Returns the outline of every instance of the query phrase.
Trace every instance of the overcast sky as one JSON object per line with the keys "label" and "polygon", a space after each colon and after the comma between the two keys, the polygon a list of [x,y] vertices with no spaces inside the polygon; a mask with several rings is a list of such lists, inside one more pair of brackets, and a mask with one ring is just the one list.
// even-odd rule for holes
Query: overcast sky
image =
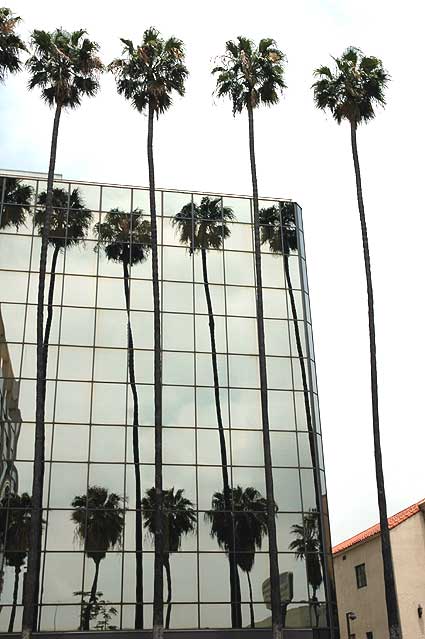
{"label": "overcast sky", "polygon": [[[26,35],[34,28],[86,28],[100,44],[105,63],[120,53],[119,36],[139,40],[144,29],[153,24],[166,36],[175,35],[185,40],[190,74],[186,93],[156,125],[155,142],[157,186],[241,194],[251,193],[246,115],[233,118],[230,103],[217,101],[212,95],[214,83],[209,73],[214,57],[222,53],[225,41],[244,34],[256,40],[269,35],[287,55],[286,90],[279,105],[256,114],[256,143],[259,186],[261,195],[292,198],[303,206],[332,531],[334,544],[377,521],[370,404],[367,317],[362,251],[348,125],[337,126],[329,115],[316,111],[311,98],[312,70],[352,44],[382,59],[392,78],[387,94],[388,106],[358,136],[374,278],[382,438],[388,506],[391,514],[425,496],[423,465],[424,423],[422,408],[424,358],[422,260],[425,227],[423,197],[424,90],[420,74],[422,57],[420,49],[425,11],[421,0],[273,0],[263,4],[244,0],[201,2],[164,0],[160,3],[123,2],[119,5],[97,0],[66,3],[11,0],[8,5],[25,19],[20,31]],[[61,123],[57,169],[65,178],[148,185],[145,147],[147,119],[133,112],[124,99],[116,95],[112,77],[104,77],[99,97],[85,100],[79,110],[65,115]],[[35,92],[28,94],[23,73],[0,87],[0,168],[47,171],[52,114]]]}

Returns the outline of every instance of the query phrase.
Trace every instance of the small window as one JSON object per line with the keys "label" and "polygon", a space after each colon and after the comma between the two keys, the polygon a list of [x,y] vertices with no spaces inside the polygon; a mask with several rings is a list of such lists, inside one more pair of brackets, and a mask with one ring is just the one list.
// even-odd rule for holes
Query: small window
{"label": "small window", "polygon": [[373,633],[372,631],[368,631],[367,633],[366,631],[366,639],[373,639]]}
{"label": "small window", "polygon": [[360,564],[355,567],[356,579],[358,588],[366,587],[367,585],[366,571],[365,564]]}

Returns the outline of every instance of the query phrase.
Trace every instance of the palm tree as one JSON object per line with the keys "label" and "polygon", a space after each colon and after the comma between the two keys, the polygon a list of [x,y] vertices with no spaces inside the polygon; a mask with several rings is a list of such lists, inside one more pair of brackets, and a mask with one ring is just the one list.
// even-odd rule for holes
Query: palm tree
{"label": "palm tree", "polygon": [[[189,203],[185,205],[173,220],[173,225],[178,228],[180,235],[180,242],[188,247],[190,254],[197,252],[201,253],[205,297],[208,311],[211,351],[216,413],[219,435],[224,496],[227,516],[231,518],[231,499],[226,444],[220,402],[220,385],[218,372],[214,316],[209,284],[207,262],[207,251],[211,249],[218,250],[222,248],[224,239],[230,237],[230,230],[227,223],[235,218],[231,207],[222,207],[221,198],[210,198],[206,196],[202,198],[200,205]],[[242,628],[241,598],[239,578],[234,550],[231,550],[228,555],[229,561],[231,597],[231,619],[233,628]],[[233,544],[233,534],[230,538]]]}
{"label": "palm tree", "polygon": [[303,525],[298,524],[294,524],[291,530],[292,534],[296,535],[296,539],[292,540],[289,545],[289,549],[295,552],[296,559],[306,560],[307,578],[308,582],[312,588],[313,592],[311,599],[315,611],[316,621],[316,626],[319,626],[319,610],[316,593],[323,581],[322,568],[320,558],[321,544],[319,534],[318,512],[310,511],[303,516]]}
{"label": "palm tree", "polygon": [[21,67],[20,54],[27,50],[25,45],[21,38],[16,34],[16,26],[21,21],[20,17],[13,14],[11,10],[5,7],[0,7],[0,83],[4,81],[7,73],[15,73],[19,71]]}
{"label": "palm tree", "polygon": [[[211,536],[217,540],[219,546],[225,550],[228,555],[231,551],[235,553],[236,565],[240,567],[247,576],[250,599],[250,622],[251,628],[255,628],[252,586],[250,577],[250,573],[254,565],[256,549],[261,549],[263,537],[268,535],[268,516],[267,501],[258,490],[252,487],[247,487],[244,491],[239,485],[231,490],[231,497],[234,516],[234,528],[226,512],[226,501],[223,492],[215,492],[212,499],[212,510],[205,512],[205,518],[211,525]],[[276,515],[277,509],[276,504],[274,510]]]}
{"label": "palm tree", "polygon": [[[92,221],[92,212],[84,204],[78,188],[73,189],[70,194],[64,188],[53,188],[52,211],[50,221],[50,227],[47,244],[53,247],[53,252],[50,270],[50,279],[48,295],[48,306],[46,323],[44,335],[44,370],[47,371],[48,350],[53,314],[53,305],[56,271],[57,261],[60,251],[77,245],[85,240]],[[47,192],[41,192],[38,198],[38,204],[40,208],[35,209],[34,222],[40,236],[43,236],[46,212]]]}
{"label": "palm tree", "polygon": [[16,178],[12,178],[4,177],[3,205],[0,214],[0,230],[7,230],[11,227],[15,227],[17,232],[19,227],[25,224],[26,215],[29,213],[33,194],[33,188]]}
{"label": "palm tree", "polygon": [[91,610],[97,599],[97,590],[100,562],[105,558],[107,551],[120,546],[124,522],[124,512],[122,498],[116,494],[109,492],[105,487],[92,486],[87,489],[87,495],[75,496],[71,504],[74,510],[70,518],[76,525],[76,534],[83,546],[88,558],[93,559],[95,566],[95,573],[88,603],[85,608],[85,613],[83,617],[81,630],[88,631],[90,623]]}
{"label": "palm tree", "polygon": [[7,565],[15,568],[15,575],[11,613],[9,623],[8,632],[13,632],[16,612],[18,593],[21,568],[24,566],[31,540],[30,530],[31,528],[31,498],[26,492],[20,495],[16,494],[9,494],[4,496],[0,501],[0,543],[5,561]]}
{"label": "palm tree", "polygon": [[[175,553],[180,549],[183,535],[187,535],[194,532],[196,528],[196,512],[193,504],[190,500],[183,496],[184,489],[176,489],[172,488],[163,491],[164,531],[164,551],[163,564],[166,572],[167,580],[167,600],[166,629],[169,629],[170,625],[172,603],[172,585],[170,563],[170,554]],[[154,537],[156,524],[155,507],[155,486],[146,491],[146,495],[143,499],[142,503],[145,529]]]}
{"label": "palm tree", "polygon": [[142,533],[142,495],[140,465],[139,432],[139,402],[136,383],[134,357],[134,346],[130,310],[130,294],[129,267],[147,260],[151,246],[151,240],[150,223],[143,219],[141,210],[136,210],[131,214],[123,212],[118,209],[113,209],[105,215],[105,221],[95,226],[95,231],[108,259],[122,264],[123,272],[124,293],[127,315],[127,334],[128,370],[133,402],[133,459],[135,478],[135,538],[136,560],[136,595],[135,628],[142,629],[144,625],[143,602],[143,576]]}
{"label": "palm tree", "polygon": [[369,247],[357,145],[357,126],[363,123],[367,123],[375,117],[375,106],[385,106],[384,92],[390,77],[383,67],[382,61],[375,57],[366,57],[358,48],[348,47],[340,58],[335,58],[336,68],[334,72],[327,66],[320,67],[313,72],[318,79],[313,85],[315,105],[320,109],[329,109],[338,124],[345,120],[350,124],[351,144],[356,180],[358,206],[361,226],[368,302],[372,413],[376,478],[380,518],[381,544],[384,571],[385,593],[390,639],[400,639],[402,635],[393,567],[387,510],[380,438],[377,370],[373,291]]}
{"label": "palm tree", "polygon": [[184,63],[184,47],[182,41],[174,37],[164,40],[156,29],[150,28],[145,31],[140,45],[135,46],[131,40],[122,40],[124,46],[123,57],[115,60],[110,64],[109,69],[115,74],[118,92],[131,102],[133,107],[140,112],[148,111],[147,154],[148,158],[152,248],[152,272],[154,315],[154,399],[155,425],[155,473],[156,509],[154,587],[153,638],[158,639],[163,636],[163,572],[162,477],[162,366],[160,300],[158,265],[158,245],[156,211],[153,148],[153,130],[154,118],[168,110],[172,103],[171,95],[174,90],[180,95],[184,95],[184,83],[188,73]]}
{"label": "palm tree", "polygon": [[259,219],[259,207],[254,138],[254,109],[263,104],[267,106],[277,103],[279,99],[279,92],[284,89],[283,70],[284,55],[276,46],[274,40],[267,38],[260,40],[258,47],[249,39],[239,36],[236,42],[230,41],[226,42],[226,51],[221,60],[221,64],[213,69],[213,73],[217,73],[217,96],[222,97],[229,97],[233,105],[233,114],[239,113],[246,109],[248,114],[250,159],[253,194],[254,224],[254,244],[256,275],[257,326],[259,352],[259,362],[263,439],[265,462],[265,479],[268,510],[269,549],[272,617],[272,637],[276,639],[282,637],[282,616],[280,600],[279,572],[276,527],[274,512],[274,495],[269,426],[264,326]]}
{"label": "palm tree", "polygon": [[46,209],[41,243],[37,305],[37,341],[36,424],[32,500],[32,541],[29,553],[24,603],[23,624],[23,638],[28,638],[36,624],[41,550],[41,514],[43,490],[44,466],[45,415],[46,361],[44,350],[44,302],[47,256],[53,206],[53,185],[60,118],[63,109],[79,107],[83,95],[94,96],[99,88],[99,76],[103,66],[97,54],[99,46],[87,38],[84,29],[70,33],[62,29],[58,29],[53,32],[36,30],[32,33],[31,40],[33,51],[26,64],[30,75],[29,88],[40,88],[42,97],[48,105],[55,108],[47,183]]}
{"label": "palm tree", "polygon": [[305,362],[298,321],[298,315],[295,300],[289,263],[289,255],[298,249],[294,204],[289,202],[281,202],[279,206],[274,205],[260,210],[260,236],[261,244],[268,244],[270,251],[276,255],[283,255],[285,278],[289,294],[297,352],[301,373],[306,420],[309,437],[309,445],[312,462],[317,512],[320,512],[320,501],[321,491],[318,465],[317,460],[315,435],[313,426]]}

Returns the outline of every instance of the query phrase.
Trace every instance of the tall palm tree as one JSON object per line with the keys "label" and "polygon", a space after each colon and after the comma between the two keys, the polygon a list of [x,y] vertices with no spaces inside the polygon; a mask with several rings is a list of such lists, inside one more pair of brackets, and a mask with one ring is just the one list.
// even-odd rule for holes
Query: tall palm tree
{"label": "tall palm tree", "polygon": [[[235,219],[231,207],[222,207],[221,198],[210,198],[206,196],[202,198],[200,205],[189,203],[182,207],[181,211],[174,216],[173,225],[178,228],[180,236],[180,242],[188,247],[190,254],[201,252],[204,288],[209,320],[209,325],[216,414],[220,445],[222,474],[226,516],[231,517],[231,498],[228,468],[228,462],[220,399],[220,386],[217,361],[214,314],[209,284],[207,261],[207,252],[211,249],[218,250],[222,248],[224,239],[230,237],[230,230],[227,223]],[[233,628],[242,628],[241,598],[239,577],[234,549],[230,549],[228,556],[229,560],[231,600],[231,619]],[[233,534],[229,541],[233,544]]]}
{"label": "tall palm tree", "polygon": [[41,515],[44,471],[45,409],[45,398],[46,378],[44,344],[44,300],[48,244],[53,208],[53,185],[60,118],[63,109],[79,107],[83,95],[94,96],[99,88],[99,74],[104,68],[98,56],[98,45],[87,38],[84,29],[70,33],[60,28],[51,32],[36,30],[31,35],[32,53],[26,64],[30,75],[29,88],[40,88],[42,97],[49,106],[55,108],[47,183],[46,210],[41,244],[37,304],[37,352],[36,395],[36,424],[32,500],[32,543],[29,552],[23,615],[23,635],[24,639],[30,636],[33,629],[36,625],[41,551]]}
{"label": "tall palm tree", "polygon": [[[196,528],[196,513],[194,505],[190,500],[183,496],[184,489],[179,489],[175,490],[173,486],[171,489],[163,490],[164,532],[164,551],[163,564],[166,572],[167,580],[167,610],[165,627],[169,630],[171,617],[172,601],[172,584],[170,562],[170,553],[176,553],[180,549],[183,536],[194,532]],[[155,506],[155,486],[146,491],[146,495],[142,502],[144,522],[144,527],[154,538],[156,525]]]}
{"label": "tall palm tree", "polygon": [[18,16],[14,15],[12,11],[5,7],[0,7],[0,83],[4,81],[7,73],[17,73],[21,68],[21,64],[20,57],[21,53],[27,50],[25,44],[16,32],[16,27],[22,19]]}
{"label": "tall palm tree", "polygon": [[[234,527],[226,514],[226,502],[223,491],[214,493],[212,500],[212,510],[205,512],[205,518],[211,525],[211,535],[228,554],[233,551],[235,553],[236,563],[247,576],[250,599],[250,622],[251,628],[255,628],[255,622],[252,587],[250,573],[254,565],[256,549],[261,549],[263,538],[268,535],[268,510],[267,501],[255,487],[248,487],[244,489],[239,485],[231,490],[231,497],[234,514]],[[277,510],[276,504],[274,509],[275,515]]]}
{"label": "tall palm tree", "polygon": [[74,510],[71,515],[71,519],[76,525],[76,534],[83,546],[88,558],[93,559],[95,566],[95,572],[89,600],[84,612],[81,630],[88,631],[89,629],[92,606],[96,603],[100,562],[105,558],[107,551],[120,546],[124,522],[124,512],[122,498],[116,494],[109,492],[106,488],[98,486],[90,486],[86,495],[74,497],[71,505]]}
{"label": "tall palm tree", "polygon": [[34,189],[31,186],[24,183],[20,179],[5,177],[3,188],[3,202],[0,213],[0,230],[7,230],[14,226],[17,232],[19,227],[25,224],[26,215],[29,213]]}
{"label": "tall palm tree", "polygon": [[154,117],[164,113],[172,104],[171,95],[173,91],[180,95],[184,94],[184,83],[188,73],[184,60],[184,46],[181,40],[174,37],[164,40],[155,28],[145,30],[141,44],[135,47],[131,40],[122,40],[124,45],[123,57],[115,60],[110,64],[109,69],[115,74],[118,93],[130,100],[133,107],[140,112],[148,111],[148,127],[147,146],[152,243],[152,272],[154,315],[154,401],[155,423],[155,470],[156,508],[157,523],[155,529],[154,605],[153,616],[153,638],[158,639],[163,636],[163,568],[162,564],[163,550],[162,501],[163,494],[162,487],[162,366],[160,300],[158,262],[158,245],[156,211],[153,147],[153,133]]}
{"label": "tall palm tree", "polygon": [[285,88],[283,77],[283,63],[285,58],[282,52],[276,48],[274,40],[267,38],[260,40],[258,47],[248,38],[238,37],[236,42],[230,41],[226,42],[226,51],[221,60],[221,64],[213,69],[213,73],[218,74],[216,91],[219,97],[229,97],[232,102],[234,115],[246,109],[248,114],[250,159],[253,194],[254,224],[254,242],[256,281],[257,322],[263,439],[265,462],[265,477],[268,506],[269,551],[270,567],[272,622],[272,637],[276,639],[282,637],[282,616],[280,600],[279,568],[275,518],[274,513],[274,492],[269,427],[264,323],[259,222],[259,207],[254,136],[254,109],[262,105],[271,106],[279,101],[279,92]]}
{"label": "tall palm tree", "polygon": [[135,629],[142,629],[144,625],[143,596],[142,515],[142,494],[140,464],[139,431],[139,402],[136,382],[134,356],[134,345],[130,309],[130,276],[129,269],[137,263],[141,263],[147,259],[151,248],[151,234],[149,221],[144,219],[140,210],[135,210],[131,215],[117,209],[113,209],[105,215],[105,221],[95,226],[95,231],[108,259],[122,264],[123,272],[124,293],[127,316],[127,334],[128,370],[133,402],[133,435],[132,439],[135,480],[135,538],[136,560],[136,594]]}
{"label": "tall palm tree", "polygon": [[319,528],[318,513],[314,511],[310,511],[303,516],[303,525],[297,524],[293,525],[291,531],[297,537],[290,542],[289,547],[290,551],[295,551],[295,557],[306,561],[307,579],[312,589],[313,593],[311,599],[315,612],[316,620],[316,627],[319,623],[319,608],[317,604],[317,598],[316,594],[323,581],[322,567],[320,559],[321,545],[319,534]]}
{"label": "tall palm tree", "polygon": [[291,325],[294,330],[297,353],[300,366],[307,426],[309,437],[309,445],[312,462],[317,512],[320,512],[321,505],[320,501],[321,491],[318,465],[317,460],[315,435],[313,426],[305,362],[298,321],[298,317],[293,288],[289,260],[290,254],[298,249],[294,204],[290,202],[281,202],[278,206],[274,205],[260,210],[260,238],[261,244],[268,244],[270,251],[276,255],[283,255],[285,278],[290,300],[291,312],[293,321]]}
{"label": "tall palm tree", "polygon": [[[48,350],[53,314],[53,304],[57,261],[60,251],[79,244],[85,240],[93,217],[91,210],[86,208],[78,188],[74,188],[70,194],[63,188],[58,187],[53,189],[52,209],[48,239],[48,245],[53,246],[53,252],[50,270],[50,279],[48,295],[48,306],[44,338],[44,370],[47,371]],[[35,212],[34,219],[34,225],[38,229],[39,235],[43,237],[46,213],[47,192],[41,192],[38,198],[38,207]]]}
{"label": "tall palm tree", "polygon": [[367,123],[375,117],[375,106],[385,106],[385,89],[390,78],[379,58],[365,56],[358,48],[348,47],[340,58],[335,58],[336,67],[333,72],[328,66],[319,67],[313,74],[319,79],[313,84],[315,105],[320,109],[329,109],[336,122],[348,121],[350,128],[352,153],[356,180],[357,197],[362,236],[367,291],[370,352],[371,396],[376,478],[380,519],[382,557],[383,561],[386,605],[390,639],[398,639],[402,636],[391,549],[380,438],[375,329],[373,291],[368,236],[363,198],[361,177],[357,145],[357,129],[360,124]]}
{"label": "tall palm tree", "polygon": [[30,545],[31,541],[31,497],[26,493],[20,494],[9,494],[4,496],[0,501],[0,543],[4,559],[7,565],[15,568],[15,575],[11,613],[8,628],[8,632],[13,632],[16,613],[20,574],[21,570],[25,563]]}

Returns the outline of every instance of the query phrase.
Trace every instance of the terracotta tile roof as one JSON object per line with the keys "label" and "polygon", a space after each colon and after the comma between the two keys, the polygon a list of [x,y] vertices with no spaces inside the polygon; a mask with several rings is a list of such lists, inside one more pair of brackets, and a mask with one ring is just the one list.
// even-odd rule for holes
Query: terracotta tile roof
{"label": "terracotta tile roof", "polygon": [[[335,555],[355,545],[363,542],[379,534],[380,530],[380,525],[379,523],[371,527],[348,539],[333,547],[332,552]],[[425,499],[424,499],[410,506],[398,513],[388,518],[389,529],[392,529],[419,512],[420,510],[424,509],[425,503]]]}

